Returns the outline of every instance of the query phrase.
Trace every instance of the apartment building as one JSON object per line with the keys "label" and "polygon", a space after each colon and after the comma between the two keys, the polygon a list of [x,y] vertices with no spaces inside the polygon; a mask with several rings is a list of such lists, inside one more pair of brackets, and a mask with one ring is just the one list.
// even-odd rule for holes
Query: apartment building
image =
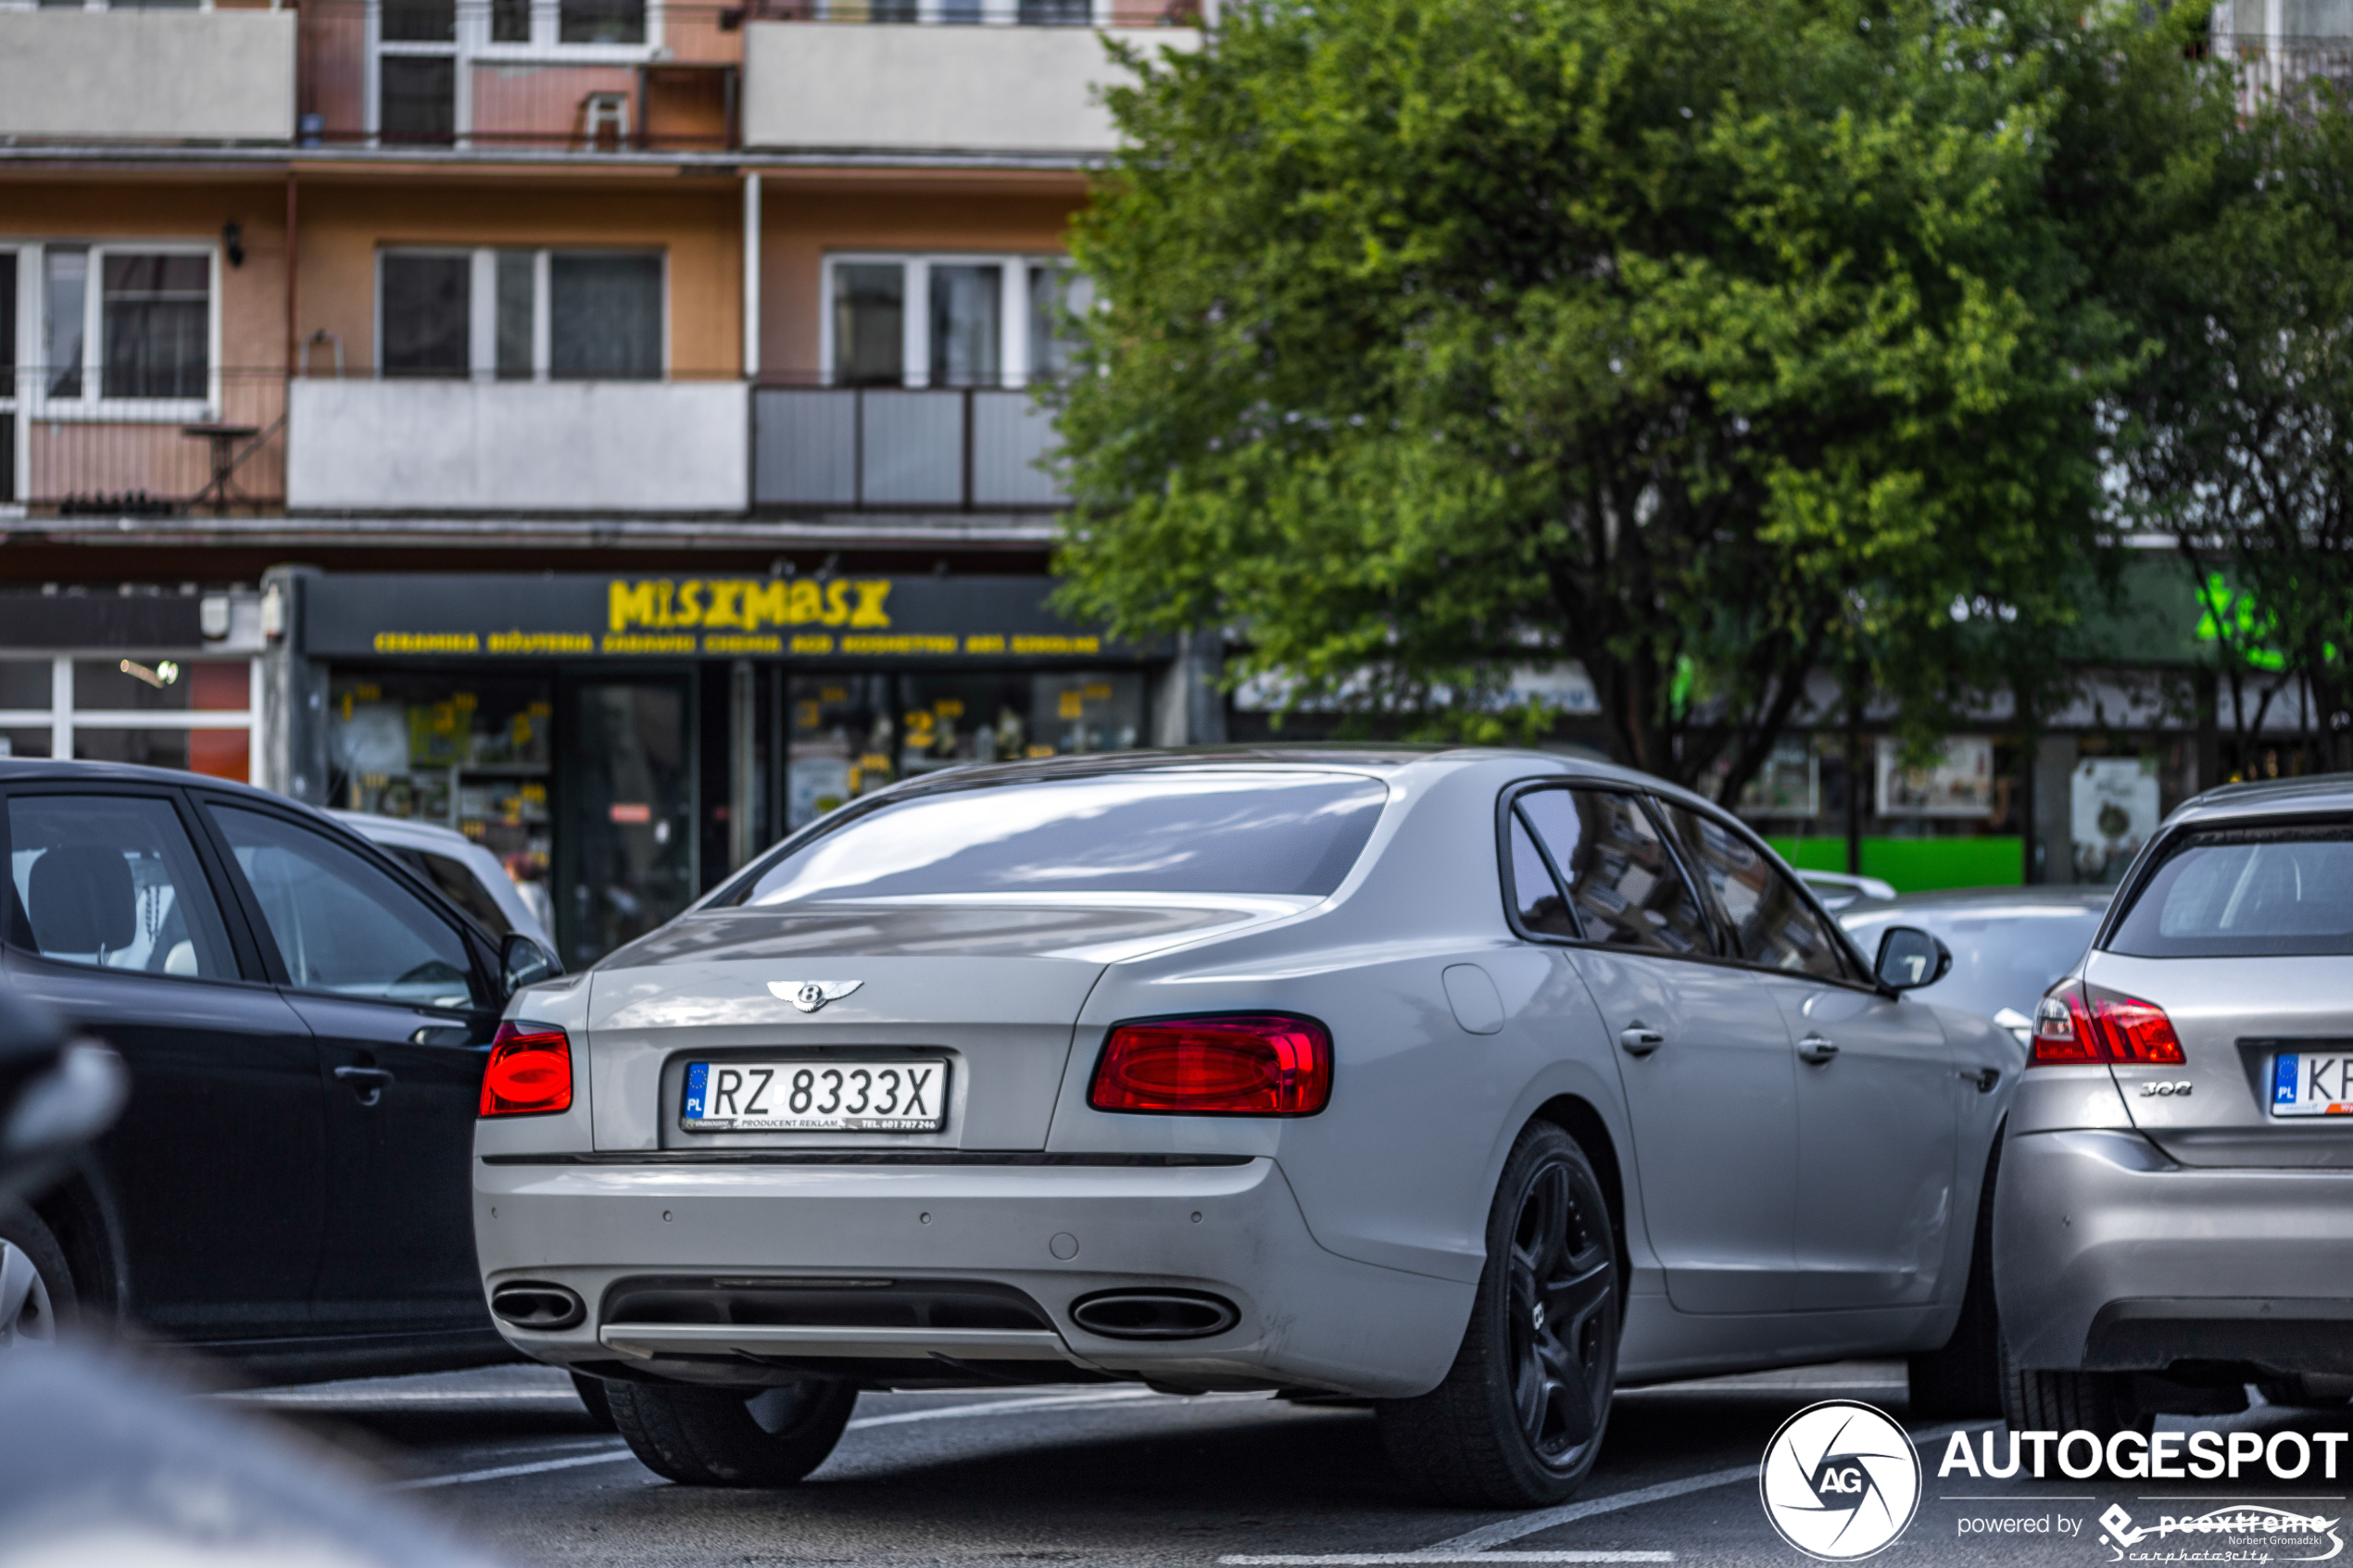
{"label": "apartment building", "polygon": [[566,960],[586,960],[656,924],[779,833],[882,783],[961,761],[1222,738],[1202,647],[1119,645],[1054,609],[1046,568],[1059,497],[1036,385],[1068,370],[1067,313],[1087,302],[1061,239],[1114,133],[1095,93],[1118,74],[1106,37],[1151,50],[1198,45],[1193,0],[310,0],[42,4],[0,14],[0,743],[16,754],[113,757],[251,779],[315,803],[449,823],[549,883]]}

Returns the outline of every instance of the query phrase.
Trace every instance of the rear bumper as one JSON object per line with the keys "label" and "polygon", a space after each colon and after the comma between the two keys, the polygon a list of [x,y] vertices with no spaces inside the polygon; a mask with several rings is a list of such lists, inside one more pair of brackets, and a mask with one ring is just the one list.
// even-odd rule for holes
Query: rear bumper
{"label": "rear bumper", "polygon": [[[559,1364],[601,1361],[683,1380],[754,1382],[779,1369],[833,1369],[874,1382],[932,1380],[968,1362],[1048,1363],[1188,1387],[1301,1386],[1381,1397],[1407,1397],[1436,1386],[1459,1346],[1473,1286],[1345,1260],[1317,1246],[1276,1161],[1185,1167],[474,1163],[476,1239],[486,1291],[523,1279],[565,1286],[586,1304],[583,1322],[557,1332],[499,1328],[526,1355]],[[740,1282],[980,1281],[1022,1293],[1045,1319],[1028,1329],[824,1323],[610,1321],[607,1296],[623,1281],[699,1276]],[[1072,1304],[1103,1290],[1168,1289],[1217,1297],[1239,1313],[1234,1326],[1199,1338],[1137,1340],[1092,1334],[1072,1319]]]}
{"label": "rear bumper", "polygon": [[2018,1364],[2033,1369],[2160,1371],[2181,1361],[2244,1362],[2276,1374],[2353,1371],[2353,1298],[2345,1264],[2353,1240],[2353,1171],[2195,1168],[2177,1165],[2140,1135],[2118,1131],[2057,1131],[2011,1135],[2005,1147],[1994,1213],[1994,1266],[2003,1329]]}

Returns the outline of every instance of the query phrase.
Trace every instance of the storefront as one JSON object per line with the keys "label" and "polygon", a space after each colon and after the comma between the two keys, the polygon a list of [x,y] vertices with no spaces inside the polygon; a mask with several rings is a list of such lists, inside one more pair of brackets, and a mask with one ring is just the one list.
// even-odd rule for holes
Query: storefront
{"label": "storefront", "polygon": [[251,776],[260,701],[261,603],[255,593],[168,592],[152,588],[135,592],[57,592],[0,595],[0,757],[82,759],[177,768],[244,782]]}
{"label": "storefront", "polygon": [[1114,750],[1187,737],[1154,723],[1171,662],[1166,649],[1115,644],[1052,611],[1047,577],[736,577],[557,575],[330,574],[297,571],[271,574],[289,615],[279,667],[292,723],[282,789],[323,805],[445,824],[485,845],[518,876],[547,879],[566,963],[582,964],[658,925],[768,843],[848,800],[909,776],[973,762]]}

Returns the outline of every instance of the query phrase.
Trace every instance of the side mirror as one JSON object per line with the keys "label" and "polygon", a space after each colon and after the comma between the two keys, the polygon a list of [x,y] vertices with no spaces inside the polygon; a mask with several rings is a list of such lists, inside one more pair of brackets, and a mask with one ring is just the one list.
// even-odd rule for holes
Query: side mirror
{"label": "side mirror", "polygon": [[1950,971],[1953,956],[1944,943],[1928,932],[1906,926],[1888,928],[1881,939],[1875,966],[1876,975],[1881,984],[1894,990],[1908,990],[1933,985]]}
{"label": "side mirror", "polygon": [[501,975],[505,995],[509,997],[523,987],[559,975],[562,970],[556,958],[533,938],[520,932],[512,932],[506,936],[501,946]]}

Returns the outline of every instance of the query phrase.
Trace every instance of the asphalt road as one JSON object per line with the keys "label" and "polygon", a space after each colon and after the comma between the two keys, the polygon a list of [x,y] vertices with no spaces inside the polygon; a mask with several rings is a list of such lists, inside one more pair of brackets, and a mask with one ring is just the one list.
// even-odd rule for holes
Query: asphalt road
{"label": "asphalt road", "polygon": [[[1259,1563],[1599,1562],[1801,1563],[1767,1524],[1755,1482],[1760,1454],[1786,1417],[1822,1399],[1863,1399],[1906,1420],[1902,1368],[1894,1363],[1850,1363],[1629,1391],[1620,1396],[1604,1455],[1581,1497],[1561,1509],[1515,1515],[1437,1509],[1414,1502],[1389,1472],[1367,1413],[1242,1396],[1168,1397],[1124,1387],[1080,1386],[924,1395],[866,1394],[837,1453],[801,1486],[778,1493],[699,1489],[662,1482],[587,1421],[563,1378],[527,1366],[216,1396],[332,1449],[369,1479],[516,1564],[599,1565],[814,1563],[986,1565],[1072,1562],[1235,1568]],[[1938,1479],[1948,1428],[1916,1428],[1924,1488],[1914,1522],[1873,1563],[2052,1563],[2231,1561],[2223,1538],[2171,1536],[2104,1546],[2100,1515],[2120,1504],[2139,1526],[2258,1499],[2336,1519],[2353,1483],[2218,1483]],[[2353,1415],[2259,1407],[2240,1417],[2164,1421],[2161,1427],[2344,1429]],[[2328,1553],[2330,1537],[2271,1560]]]}

